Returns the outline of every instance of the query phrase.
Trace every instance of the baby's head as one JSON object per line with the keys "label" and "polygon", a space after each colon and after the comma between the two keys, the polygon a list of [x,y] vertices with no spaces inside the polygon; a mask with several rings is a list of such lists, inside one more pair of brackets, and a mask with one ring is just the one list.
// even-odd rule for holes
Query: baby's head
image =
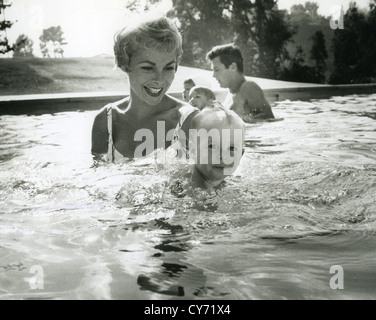
{"label": "baby's head", "polygon": [[210,89],[206,87],[200,86],[195,86],[193,87],[192,87],[189,93],[189,103],[193,106],[201,110],[205,107],[210,105],[216,98],[215,93]]}
{"label": "baby's head", "polygon": [[219,102],[214,101],[211,106],[205,108],[192,119],[190,134],[190,157],[194,162],[194,167],[192,179],[198,186],[205,188],[216,186],[228,176],[234,173],[238,166],[244,151],[245,126],[241,118],[235,112],[223,107]]}

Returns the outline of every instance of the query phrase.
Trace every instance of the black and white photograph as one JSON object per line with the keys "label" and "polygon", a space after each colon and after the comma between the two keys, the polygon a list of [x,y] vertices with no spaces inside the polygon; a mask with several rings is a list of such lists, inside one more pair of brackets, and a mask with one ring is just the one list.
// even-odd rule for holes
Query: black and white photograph
{"label": "black and white photograph", "polygon": [[376,0],[0,0],[0,300],[128,300],[127,308],[135,307],[137,318],[157,316],[161,319],[217,316],[240,319],[241,302],[269,300],[376,300]]}

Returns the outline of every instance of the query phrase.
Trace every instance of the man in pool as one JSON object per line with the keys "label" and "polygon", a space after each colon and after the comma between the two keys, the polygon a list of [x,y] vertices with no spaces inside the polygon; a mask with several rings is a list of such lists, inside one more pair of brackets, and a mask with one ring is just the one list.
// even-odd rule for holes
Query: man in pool
{"label": "man in pool", "polygon": [[191,178],[192,182],[197,186],[204,189],[208,189],[217,186],[228,176],[233,174],[237,168],[244,152],[244,147],[245,127],[243,121],[235,112],[224,107],[219,102],[214,101],[212,105],[205,108],[192,119],[189,144],[190,159],[194,161]]}
{"label": "man in pool", "polygon": [[250,121],[253,119],[265,119],[274,118],[274,116],[270,105],[266,99],[261,88],[254,82],[246,79],[243,73],[243,58],[239,47],[233,44],[226,44],[224,45],[216,46],[207,54],[207,58],[212,62],[213,76],[219,83],[221,87],[230,89],[230,93],[225,100],[224,105],[234,111],[246,121]]}
{"label": "man in pool", "polygon": [[210,89],[206,87],[202,86],[195,86],[190,90],[189,95],[189,104],[201,110],[205,107],[210,105],[215,99],[216,101],[216,96],[214,92]]}

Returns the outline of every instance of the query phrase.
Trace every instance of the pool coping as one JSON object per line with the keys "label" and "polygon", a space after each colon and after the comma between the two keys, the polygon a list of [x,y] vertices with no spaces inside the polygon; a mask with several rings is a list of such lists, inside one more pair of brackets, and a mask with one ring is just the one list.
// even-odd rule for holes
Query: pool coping
{"label": "pool coping", "polygon": [[[68,111],[79,111],[98,110],[107,104],[122,99],[128,95],[128,92],[83,92],[79,93],[66,93],[44,94],[14,95],[0,96],[0,115],[40,114],[47,113],[52,113]],[[300,100],[304,101],[314,99],[328,99],[334,96],[340,96],[358,94],[369,94],[376,93],[376,83],[371,84],[357,84],[335,85],[319,85],[296,87],[272,88],[263,89],[266,98],[272,103],[285,100]],[[228,90],[216,91],[218,100],[223,100]],[[181,92],[170,92],[171,95],[177,98],[181,98]]]}

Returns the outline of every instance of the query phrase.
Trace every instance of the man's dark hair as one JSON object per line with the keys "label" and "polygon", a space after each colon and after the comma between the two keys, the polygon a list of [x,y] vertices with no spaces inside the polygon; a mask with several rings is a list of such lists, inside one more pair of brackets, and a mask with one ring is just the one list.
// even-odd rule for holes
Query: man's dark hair
{"label": "man's dark hair", "polygon": [[235,62],[237,66],[239,72],[243,73],[243,59],[242,54],[240,49],[237,45],[233,44],[226,44],[224,45],[219,45],[212,48],[207,54],[206,58],[210,60],[212,60],[217,57],[219,57],[222,64],[224,64],[227,69],[231,64]]}

